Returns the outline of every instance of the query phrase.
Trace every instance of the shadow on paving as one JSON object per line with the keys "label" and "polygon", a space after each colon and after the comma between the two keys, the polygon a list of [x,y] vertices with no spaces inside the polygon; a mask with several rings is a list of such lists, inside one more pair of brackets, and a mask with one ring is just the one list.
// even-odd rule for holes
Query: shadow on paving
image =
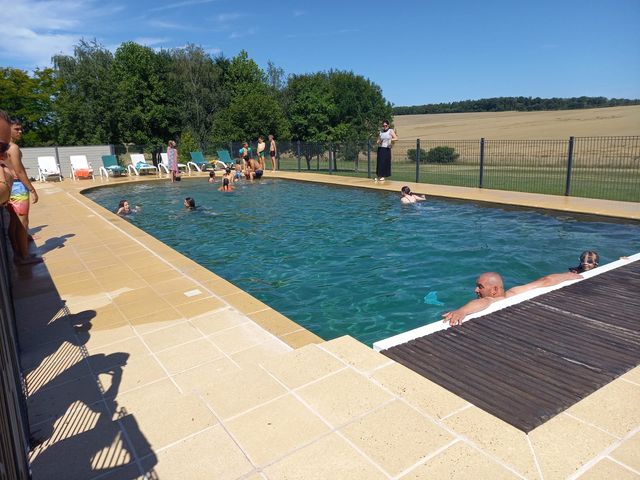
{"label": "shadow on paving", "polygon": [[[89,355],[85,346],[91,335],[92,322],[97,315],[93,309],[72,314],[57,290],[44,261],[42,264],[15,267],[13,274],[13,295],[16,312],[21,367],[26,386],[31,448],[30,463],[34,479],[66,478],[87,479],[102,477],[123,479],[138,478],[142,475],[152,479],[157,477],[153,469],[157,461],[149,443],[141,431],[134,416],[118,405],[116,398],[129,354],[124,352]],[[46,241],[36,252],[42,254],[54,248],[64,248],[66,239],[73,235],[64,235]],[[46,226],[32,229],[39,231]]]}

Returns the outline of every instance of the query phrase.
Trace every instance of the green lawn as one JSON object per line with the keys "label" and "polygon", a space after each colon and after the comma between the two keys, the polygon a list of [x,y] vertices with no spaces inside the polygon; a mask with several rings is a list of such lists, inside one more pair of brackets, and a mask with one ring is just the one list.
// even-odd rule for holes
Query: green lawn
{"label": "green lawn", "polygon": [[[570,194],[574,196],[624,201],[640,202],[640,169],[600,168],[573,168]],[[483,188],[560,195],[564,194],[566,178],[566,169],[562,167],[506,166],[489,166],[484,169]],[[420,182],[443,185],[477,187],[479,182],[479,169],[478,165],[436,164],[420,164]],[[395,162],[392,166],[393,180],[415,182],[415,163]],[[353,162],[338,162],[336,174],[347,176],[367,177],[367,165],[366,160],[359,163],[357,173]],[[281,157],[280,166],[281,170],[297,171],[298,163],[295,157]],[[311,162],[311,172],[328,173],[328,161],[325,157],[320,159],[319,166],[316,157]],[[306,160],[301,160],[301,171],[307,171]],[[375,161],[372,161],[372,176],[375,176]]]}

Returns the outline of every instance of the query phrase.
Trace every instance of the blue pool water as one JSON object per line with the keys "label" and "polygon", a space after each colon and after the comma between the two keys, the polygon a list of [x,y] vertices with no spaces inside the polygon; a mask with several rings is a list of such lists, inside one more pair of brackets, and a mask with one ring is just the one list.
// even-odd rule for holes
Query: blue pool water
{"label": "blue pool water", "polygon": [[[593,249],[601,254],[601,264],[640,251],[639,223],[619,223],[534,210],[504,208],[432,198],[421,204],[401,205],[398,194],[274,179],[240,184],[235,192],[223,193],[203,179],[174,183],[134,183],[90,191],[87,196],[112,211],[123,197],[142,208],[129,221],[327,340],[347,333],[367,344],[440,319],[441,314],[473,298],[476,275],[488,270],[501,272],[508,288],[575,265],[582,250]],[[198,210],[186,212],[182,202],[187,195],[196,198]]]}

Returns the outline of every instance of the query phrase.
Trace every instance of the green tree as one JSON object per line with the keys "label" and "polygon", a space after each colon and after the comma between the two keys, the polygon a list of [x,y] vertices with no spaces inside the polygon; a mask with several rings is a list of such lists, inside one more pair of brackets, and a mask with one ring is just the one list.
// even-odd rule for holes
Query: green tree
{"label": "green tree", "polygon": [[180,117],[180,129],[189,129],[198,145],[203,145],[212,134],[215,117],[228,103],[227,95],[223,87],[223,66],[215,61],[200,47],[193,45],[171,51],[172,63],[171,73],[167,80],[170,84],[168,88],[174,93]]}
{"label": "green tree", "polygon": [[57,143],[65,145],[111,143],[117,142],[116,118],[113,107],[115,93],[110,73],[114,55],[95,41],[90,42],[82,40],[75,47],[73,56],[58,55],[53,58],[55,75],[60,84],[60,91],[55,104],[55,111],[58,121],[58,134]]}
{"label": "green tree", "polygon": [[294,75],[289,78],[285,92],[286,104],[286,113],[291,123],[291,134],[293,140],[323,142],[331,139],[332,127],[331,121],[337,115],[337,108],[333,100],[327,73],[313,73],[315,74]]}
{"label": "green tree", "polygon": [[40,145],[54,143],[56,136],[56,118],[53,111],[53,105],[59,91],[59,83],[55,78],[53,70],[49,68],[35,71],[32,76],[21,70],[12,68],[0,68],[0,104],[10,115],[21,118],[25,131],[21,141],[24,146]]}
{"label": "green tree", "polygon": [[169,89],[170,85],[165,79],[172,68],[170,53],[166,51],[154,52],[151,48],[139,45],[133,42],[125,42],[116,51],[111,72],[111,76],[115,89],[115,99],[113,107],[117,121],[118,136],[121,142],[147,145],[152,144],[165,143],[167,139],[176,137],[181,130],[180,118],[174,92]]}

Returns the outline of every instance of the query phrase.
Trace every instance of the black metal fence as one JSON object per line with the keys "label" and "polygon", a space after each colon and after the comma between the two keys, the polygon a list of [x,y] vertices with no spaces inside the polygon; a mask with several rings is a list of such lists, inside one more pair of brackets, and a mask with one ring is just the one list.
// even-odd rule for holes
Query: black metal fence
{"label": "black metal fence", "polygon": [[[513,191],[640,202],[640,136],[621,137],[571,137],[566,140],[435,140],[397,141],[392,150],[392,176],[394,180],[446,185],[496,189]],[[308,171],[371,178],[375,176],[376,145],[368,142],[334,143],[308,142],[278,142],[278,170],[289,171]],[[218,150],[227,150],[233,159],[239,157],[240,141],[226,144],[208,145],[201,150],[207,159],[217,158]],[[164,148],[136,146],[128,148],[128,153],[147,153],[151,161]],[[116,151],[126,164],[125,151]],[[266,169],[272,168],[267,154]],[[249,144],[256,152],[256,142]]]}
{"label": "black metal fence", "polygon": [[30,478],[28,463],[28,434],[29,430],[26,410],[25,397],[18,354],[18,345],[13,302],[10,287],[10,273],[7,244],[6,245],[4,212],[0,212],[0,368],[0,479],[17,479],[21,480]]}

